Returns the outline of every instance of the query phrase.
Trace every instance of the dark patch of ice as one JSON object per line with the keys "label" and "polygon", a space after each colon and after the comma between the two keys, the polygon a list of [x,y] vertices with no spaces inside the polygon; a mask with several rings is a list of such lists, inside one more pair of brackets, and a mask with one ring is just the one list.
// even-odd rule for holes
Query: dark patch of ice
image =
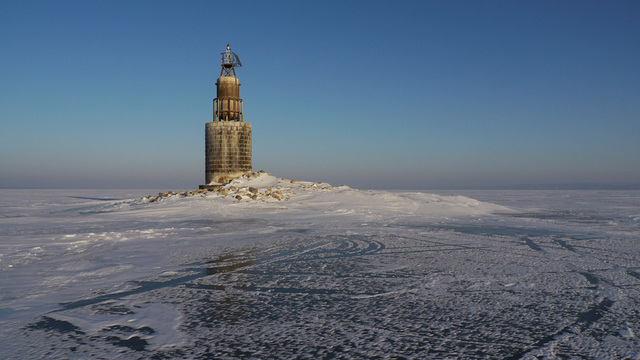
{"label": "dark patch of ice", "polygon": [[67,333],[72,332],[78,334],[85,334],[80,328],[69,322],[62,320],[57,319],[47,316],[42,316],[40,321],[26,326],[26,329],[31,330],[46,330],[55,331],[61,333]]}

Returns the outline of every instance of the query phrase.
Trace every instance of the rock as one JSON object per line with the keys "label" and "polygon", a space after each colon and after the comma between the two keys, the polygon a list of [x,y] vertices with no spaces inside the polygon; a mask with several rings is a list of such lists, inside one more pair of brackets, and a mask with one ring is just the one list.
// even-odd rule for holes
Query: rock
{"label": "rock", "polygon": [[231,186],[230,189],[230,190],[235,192],[236,191],[239,189],[235,186]]}
{"label": "rock", "polygon": [[240,195],[238,195],[234,197],[238,200],[242,200],[244,198]]}
{"label": "rock", "polygon": [[258,189],[254,187],[249,187],[248,191],[254,194],[257,194],[258,193]]}
{"label": "rock", "polygon": [[258,198],[257,194],[255,194],[250,198],[253,200],[257,200]]}
{"label": "rock", "polygon": [[298,181],[299,180],[292,179],[290,182],[293,184],[297,183]]}

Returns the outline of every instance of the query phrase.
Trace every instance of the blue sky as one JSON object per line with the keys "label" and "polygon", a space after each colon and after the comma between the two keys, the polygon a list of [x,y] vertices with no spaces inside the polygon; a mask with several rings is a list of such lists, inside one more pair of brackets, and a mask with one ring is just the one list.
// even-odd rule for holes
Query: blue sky
{"label": "blue sky", "polygon": [[281,177],[332,182],[359,188],[494,188],[640,184],[640,1],[74,1],[5,1],[0,1],[0,187],[51,188],[192,188],[204,182],[204,125],[213,118],[211,105],[220,68],[220,55],[228,42],[244,64],[238,70],[246,120],[253,125],[253,170],[265,169]]}

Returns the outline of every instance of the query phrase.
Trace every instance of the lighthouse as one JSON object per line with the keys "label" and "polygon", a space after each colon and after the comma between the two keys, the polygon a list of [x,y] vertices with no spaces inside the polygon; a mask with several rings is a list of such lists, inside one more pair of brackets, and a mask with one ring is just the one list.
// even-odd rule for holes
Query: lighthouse
{"label": "lighthouse", "polygon": [[240,82],[236,75],[236,68],[242,66],[239,57],[231,51],[228,44],[225,52],[221,53],[222,57],[220,76],[217,80],[216,85],[217,92],[216,97],[213,101],[213,120],[205,125],[205,185],[200,188],[225,182],[251,172],[252,168],[252,155],[251,124],[243,121],[243,101],[239,95]]}

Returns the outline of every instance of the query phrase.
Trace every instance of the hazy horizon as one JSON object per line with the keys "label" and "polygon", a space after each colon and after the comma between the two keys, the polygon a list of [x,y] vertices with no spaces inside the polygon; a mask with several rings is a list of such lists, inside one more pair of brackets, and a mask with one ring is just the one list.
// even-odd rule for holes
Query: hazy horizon
{"label": "hazy horizon", "polygon": [[[344,185],[361,190],[372,190],[405,191],[409,190],[420,191],[453,191],[457,190],[500,191],[520,190],[527,191],[561,191],[565,190],[570,191],[627,191],[640,190],[640,183],[617,184],[613,183],[609,184],[584,183],[550,184],[521,184],[508,186],[506,185],[500,185],[480,187],[463,186],[446,188],[444,187],[427,187],[423,188],[413,187],[377,187],[361,188],[347,184],[337,184],[331,184],[337,186]],[[0,187],[3,190],[100,190],[102,189],[107,190],[111,189],[116,190],[169,190],[174,191],[188,190],[197,186],[177,187],[171,188],[159,186],[153,187],[93,187],[89,186],[81,187]],[[317,181],[314,179],[307,179],[299,178],[300,181]]]}

